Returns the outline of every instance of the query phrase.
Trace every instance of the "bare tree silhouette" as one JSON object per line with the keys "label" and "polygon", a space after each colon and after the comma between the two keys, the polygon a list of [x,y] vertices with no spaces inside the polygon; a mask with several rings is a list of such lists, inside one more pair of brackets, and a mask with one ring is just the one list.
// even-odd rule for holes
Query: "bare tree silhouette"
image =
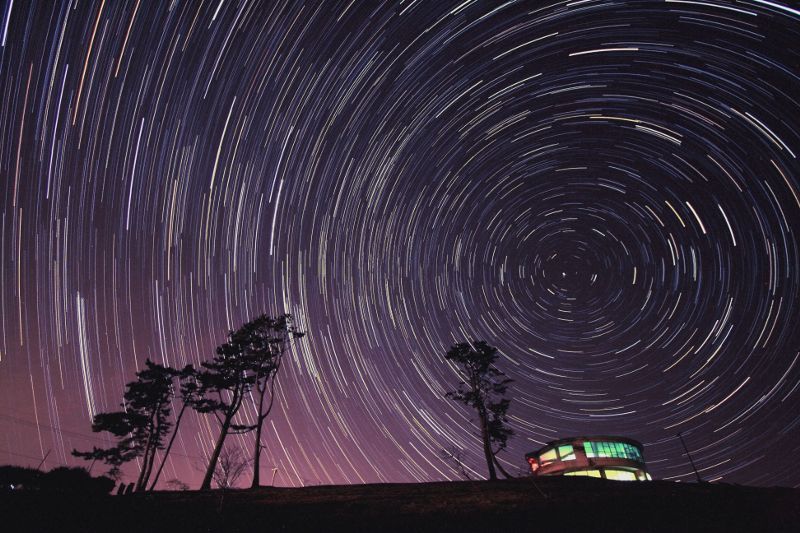
{"label": "bare tree silhouette", "polygon": [[220,454],[213,476],[213,480],[220,489],[228,489],[233,488],[241,477],[250,467],[251,461],[237,445],[233,447],[225,447]]}
{"label": "bare tree silhouette", "polygon": [[468,480],[472,479],[463,463],[463,451],[452,445],[449,448],[440,450],[440,454],[442,458],[452,464],[451,467],[459,474]]}

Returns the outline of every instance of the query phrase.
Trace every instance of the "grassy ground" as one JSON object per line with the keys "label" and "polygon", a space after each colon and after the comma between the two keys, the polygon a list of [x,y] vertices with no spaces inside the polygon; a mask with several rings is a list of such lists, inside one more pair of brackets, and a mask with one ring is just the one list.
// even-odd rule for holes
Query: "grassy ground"
{"label": "grassy ground", "polygon": [[106,532],[191,531],[195,532],[348,531],[400,532],[433,531],[561,531],[707,531],[800,532],[800,489],[757,488],[720,484],[685,484],[666,482],[618,482],[581,478],[550,478],[537,480],[525,479],[491,482],[459,482],[308,487],[295,489],[263,488],[255,491],[165,492],[119,497],[88,497],[70,493],[59,495],[15,492],[0,494],[0,531],[67,531]]}

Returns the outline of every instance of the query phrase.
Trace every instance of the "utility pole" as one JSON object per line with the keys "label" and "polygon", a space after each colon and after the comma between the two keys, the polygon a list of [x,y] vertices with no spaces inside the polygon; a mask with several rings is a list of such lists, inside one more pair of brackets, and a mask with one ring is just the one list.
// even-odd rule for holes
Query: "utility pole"
{"label": "utility pole", "polygon": [[688,449],[684,441],[680,432],[676,435],[678,436],[688,457],[691,465],[696,476],[698,484],[703,482],[700,476],[693,461]]}

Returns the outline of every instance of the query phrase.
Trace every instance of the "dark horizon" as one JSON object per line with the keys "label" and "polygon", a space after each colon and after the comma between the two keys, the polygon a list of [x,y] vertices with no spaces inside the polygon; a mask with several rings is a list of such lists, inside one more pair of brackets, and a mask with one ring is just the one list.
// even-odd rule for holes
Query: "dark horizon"
{"label": "dark horizon", "polygon": [[[460,479],[439,451],[456,445],[472,475],[487,475],[471,412],[444,396],[459,380],[444,355],[453,343],[480,338],[500,349],[499,368],[511,378],[509,419],[515,434],[499,458],[512,475],[526,471],[525,454],[555,439],[580,435],[618,435],[640,440],[653,478],[692,481],[694,474],[676,433],[681,432],[703,479],[751,485],[800,487],[800,332],[794,323],[800,314],[800,102],[800,11],[778,0],[567,2],[286,2],[262,3],[29,2],[0,3],[0,423],[0,464],[90,466],[69,452],[112,443],[90,429],[92,414],[118,409],[124,387],[148,359],[177,367],[209,359],[228,331],[261,313],[292,313],[306,336],[296,341],[278,377],[277,407],[265,423],[261,483],[288,486]],[[181,431],[160,484],[176,477],[196,489],[216,435],[216,423],[192,412]],[[248,452],[252,435],[228,440]]]}

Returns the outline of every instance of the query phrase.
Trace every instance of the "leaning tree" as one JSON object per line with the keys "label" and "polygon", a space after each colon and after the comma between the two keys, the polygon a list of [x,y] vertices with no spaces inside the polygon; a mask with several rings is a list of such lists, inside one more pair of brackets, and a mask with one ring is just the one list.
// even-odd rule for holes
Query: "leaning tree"
{"label": "leaning tree", "polygon": [[[291,338],[304,335],[293,327],[291,314],[284,314],[275,318],[265,315],[261,315],[228,334],[228,341],[218,347],[216,356],[210,361],[202,363],[203,369],[197,373],[199,399],[194,403],[197,412],[213,414],[219,423],[219,433],[200,490],[209,490],[227,435],[256,431],[253,465],[254,471],[253,486],[259,486],[259,461],[262,447],[261,434],[264,421],[271,411],[274,399],[275,380]],[[256,416],[254,424],[239,424],[234,421],[244,401],[254,390]]]}
{"label": "leaning tree", "polygon": [[497,479],[496,465],[505,476],[510,477],[502,468],[496,458],[496,454],[506,448],[508,438],[514,433],[508,425],[507,412],[511,401],[504,396],[511,381],[494,365],[498,356],[496,348],[491,346],[484,341],[473,341],[453,345],[444,358],[457,364],[464,380],[460,382],[457,390],[446,393],[446,397],[460,402],[474,409],[478,416],[478,424],[483,444],[483,449],[491,481]]}
{"label": "leaning tree", "polygon": [[179,381],[179,398],[181,402],[181,407],[176,417],[174,427],[168,443],[163,453],[160,465],[157,470],[149,489],[150,491],[154,490],[169,456],[175,440],[182,420],[187,409],[196,407],[198,399],[199,386],[197,382],[197,372],[190,363],[177,373]]}
{"label": "leaning tree", "polygon": [[93,418],[92,431],[97,432],[109,432],[117,438],[116,444],[108,448],[94,448],[90,451],[84,452],[73,450],[72,455],[89,460],[101,460],[112,466],[111,473],[115,478],[119,473],[121,465],[135,459],[141,458],[139,475],[135,485],[137,491],[144,489],[151,474],[157,450],[163,449],[163,441],[172,426],[170,419],[170,405],[173,395],[173,378],[179,373],[175,369],[152,362],[148,359],[143,370],[136,373],[137,380],[127,383],[121,406],[124,410],[107,413],[98,413]]}
{"label": "leaning tree", "polygon": [[243,326],[240,331],[247,340],[246,344],[248,356],[252,359],[252,366],[255,373],[254,387],[256,392],[256,430],[254,450],[252,461],[253,469],[252,488],[258,487],[260,483],[260,458],[263,447],[261,440],[263,423],[270,413],[274,404],[276,378],[285,354],[292,338],[298,338],[303,336],[304,332],[299,331],[293,324],[293,317],[289,314],[284,314],[274,318],[266,315],[260,316]]}
{"label": "leaning tree", "polygon": [[234,419],[255,382],[255,376],[252,365],[252,359],[247,356],[246,341],[238,330],[228,333],[228,342],[217,347],[216,354],[211,361],[201,362],[202,368],[196,376],[199,384],[198,397],[194,407],[199,413],[213,414],[219,425],[219,433],[201,485],[201,490],[209,490],[225,440],[230,433],[243,433],[254,430],[255,426],[250,424],[235,424]]}

